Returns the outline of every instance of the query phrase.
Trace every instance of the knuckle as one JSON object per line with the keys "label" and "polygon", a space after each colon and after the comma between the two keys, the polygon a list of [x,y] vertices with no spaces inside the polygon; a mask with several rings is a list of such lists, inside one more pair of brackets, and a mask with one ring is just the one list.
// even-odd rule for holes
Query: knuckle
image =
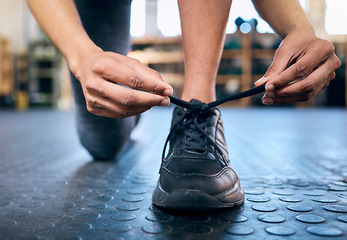
{"label": "knuckle", "polygon": [[85,84],[85,87],[88,92],[97,90],[98,88],[96,83],[94,82],[96,81],[88,80],[87,80]]}
{"label": "knuckle", "polygon": [[281,97],[288,97],[289,95],[290,94],[286,91],[282,91],[278,93],[276,93],[276,96]]}
{"label": "knuckle", "polygon": [[152,73],[154,78],[159,80],[162,81],[162,77],[160,73],[154,70],[152,70]]}
{"label": "knuckle", "polygon": [[295,77],[298,78],[302,78],[306,76],[307,72],[307,66],[303,64],[297,64],[295,71]]}
{"label": "knuckle", "polygon": [[134,88],[142,88],[143,86],[143,82],[140,78],[136,73],[131,73],[129,76],[129,87]]}
{"label": "knuckle", "polygon": [[124,105],[132,105],[134,102],[134,98],[132,94],[133,93],[127,92],[125,94],[124,92],[121,98],[121,103]]}
{"label": "knuckle", "polygon": [[341,61],[340,60],[336,55],[334,59],[334,65],[333,63],[334,70],[338,69],[341,65]]}
{"label": "knuckle", "polygon": [[89,104],[87,104],[87,111],[93,114],[98,115],[98,113],[97,109],[93,107]]}
{"label": "knuckle", "polygon": [[308,95],[313,93],[315,89],[315,86],[313,84],[309,83],[310,84],[306,84],[302,89],[302,93],[304,93]]}
{"label": "knuckle", "polygon": [[270,66],[266,72],[265,76],[269,76],[273,74],[274,72],[275,74],[275,70],[276,70],[274,66]]}
{"label": "knuckle", "polygon": [[125,106],[121,108],[119,112],[119,113],[122,118],[126,118],[125,117],[129,116],[130,112],[130,109],[127,107]]}
{"label": "knuckle", "polygon": [[323,40],[324,48],[327,53],[333,53],[335,52],[335,48],[333,44],[330,42],[326,40]]}
{"label": "knuckle", "polygon": [[101,73],[105,72],[107,66],[106,64],[106,60],[103,58],[99,58],[101,59],[97,59],[93,64],[92,67],[92,71],[96,73]]}
{"label": "knuckle", "polygon": [[96,100],[98,99],[89,95],[86,97],[86,101],[87,105],[88,106],[92,107],[97,105],[98,101]]}
{"label": "knuckle", "polygon": [[135,58],[130,58],[129,56],[129,60],[130,59],[132,64],[142,64],[141,61]]}

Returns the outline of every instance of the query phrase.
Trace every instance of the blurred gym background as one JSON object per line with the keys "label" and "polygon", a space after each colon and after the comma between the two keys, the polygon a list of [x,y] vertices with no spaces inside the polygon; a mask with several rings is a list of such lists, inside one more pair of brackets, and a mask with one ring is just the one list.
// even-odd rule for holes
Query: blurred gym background
{"label": "blurred gym background", "polygon": [[[42,31],[27,7],[25,0],[18,0],[14,1],[0,0],[0,109],[23,111],[30,108],[51,108],[66,110],[73,108],[73,103],[70,85],[68,66],[59,51],[50,41]],[[236,92],[250,88],[266,71],[281,40],[263,20],[256,13],[250,0],[234,0],[227,28],[227,35],[222,58],[217,78],[217,98]],[[180,41],[180,25],[177,4],[176,0],[133,0],[131,22],[132,50],[128,55],[138,59],[143,63],[160,72],[165,80],[175,88],[175,95],[179,95],[184,78],[183,59],[182,49]],[[295,104],[287,107],[347,107],[346,66],[347,42],[347,29],[345,25],[347,21],[347,2],[343,0],[299,0],[307,14],[318,35],[333,42],[337,53],[342,62],[341,68],[337,70],[336,78],[329,87],[321,92],[313,99],[307,102]],[[262,106],[260,95],[255,97],[236,101],[227,105],[237,107]]]}

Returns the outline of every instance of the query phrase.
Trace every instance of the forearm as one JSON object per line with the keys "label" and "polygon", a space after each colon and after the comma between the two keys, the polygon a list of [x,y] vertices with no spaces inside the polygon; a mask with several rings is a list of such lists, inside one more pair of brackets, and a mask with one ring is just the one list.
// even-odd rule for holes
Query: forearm
{"label": "forearm", "polygon": [[100,50],[89,38],[82,25],[75,5],[73,0],[27,0],[28,5],[42,28],[54,43],[60,50],[68,61],[68,62],[73,72],[77,67],[79,59],[81,59],[87,56],[90,51],[98,51]]}
{"label": "forearm", "polygon": [[[186,78],[184,91],[182,97],[185,98],[185,91],[191,93],[194,89],[194,84],[196,91],[203,91],[200,89],[209,90],[213,96],[214,94],[214,90],[215,80],[220,60],[222,53],[225,35],[225,30],[228,19],[231,2],[231,0],[221,0],[217,1],[213,0],[178,0],[180,12],[182,32],[182,37],[185,60],[185,78]],[[206,97],[211,94],[205,93]],[[207,101],[212,99],[204,99]]]}
{"label": "forearm", "polygon": [[294,31],[303,31],[314,34],[314,31],[305,13],[300,4],[297,0],[252,0],[253,3],[259,14],[274,30],[277,33],[284,38],[290,33]]}

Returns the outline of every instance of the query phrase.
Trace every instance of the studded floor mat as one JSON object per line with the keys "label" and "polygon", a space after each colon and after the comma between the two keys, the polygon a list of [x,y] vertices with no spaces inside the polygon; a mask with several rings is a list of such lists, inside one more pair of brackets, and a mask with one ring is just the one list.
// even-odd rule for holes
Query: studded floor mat
{"label": "studded floor mat", "polygon": [[0,112],[0,239],[182,239],[270,239],[347,239],[347,111],[342,109],[300,109],[278,108],[244,109],[222,109],[227,142],[232,165],[240,177],[246,196],[242,206],[227,211],[196,213],[166,212],[151,206],[151,194],[157,181],[162,147],[170,128],[171,108],[155,108],[143,115],[132,137],[133,141],[118,161],[94,162],[78,143],[73,114],[53,111]]}

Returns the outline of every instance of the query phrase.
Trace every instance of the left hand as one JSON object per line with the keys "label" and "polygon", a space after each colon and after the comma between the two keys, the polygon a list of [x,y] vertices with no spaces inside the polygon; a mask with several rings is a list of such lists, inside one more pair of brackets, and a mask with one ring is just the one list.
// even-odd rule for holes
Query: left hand
{"label": "left hand", "polygon": [[266,91],[263,97],[263,103],[267,105],[278,104],[288,104],[301,101],[306,101],[310,99],[320,91],[328,86],[330,81],[335,78],[335,71],[342,64],[334,52],[335,50],[333,44],[328,41],[318,38],[312,32],[292,32],[282,42],[275,54],[274,59],[263,78],[257,81],[254,85],[259,86],[266,82]]}

